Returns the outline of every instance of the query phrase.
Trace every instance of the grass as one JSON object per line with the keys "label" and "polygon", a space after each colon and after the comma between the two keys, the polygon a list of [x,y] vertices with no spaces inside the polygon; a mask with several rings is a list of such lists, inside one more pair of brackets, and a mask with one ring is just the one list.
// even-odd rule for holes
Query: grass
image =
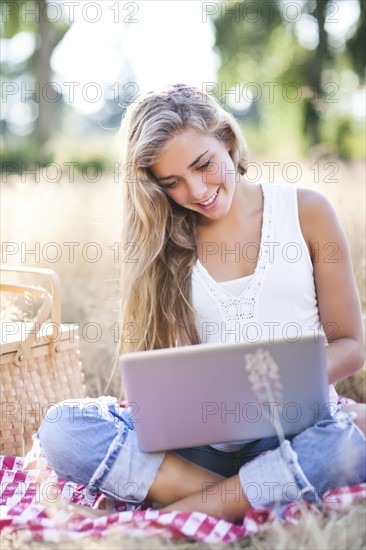
{"label": "grass", "polygon": [[[86,379],[88,395],[93,396],[107,393],[120,397],[120,381],[118,369],[115,369],[110,386],[106,391],[118,350],[118,340],[116,329],[119,320],[118,275],[117,252],[124,254],[120,244],[120,219],[121,187],[108,175],[93,183],[77,179],[72,183],[65,181],[53,183],[41,177],[39,183],[21,181],[20,176],[9,177],[1,191],[1,213],[2,261],[7,264],[46,267],[53,269],[60,275],[62,286],[62,322],[80,322],[80,348]],[[357,161],[347,164],[337,161],[326,167],[326,161],[319,161],[317,179],[313,159],[299,161],[302,177],[297,186],[315,188],[325,194],[335,206],[348,238],[363,312],[366,312],[365,278],[365,218],[364,214],[365,192],[363,163]],[[268,549],[283,548],[365,548],[364,512],[365,502],[353,506],[341,517],[330,517],[326,520],[306,514],[298,526],[272,526],[266,534],[245,539],[229,548]],[[61,549],[106,548],[170,548],[174,544],[170,541],[119,538],[117,533],[101,540],[81,540],[74,544],[24,543],[17,536],[2,541],[2,549],[19,548]],[[343,394],[366,403],[364,371],[342,382],[339,386]],[[228,548],[226,545],[206,545],[184,541],[175,541],[174,548]],[[285,183],[281,167],[276,183]],[[4,242],[13,254],[4,255]],[[332,179],[329,175],[335,167],[338,171]],[[269,181],[264,169],[261,181]],[[74,245],[74,258],[69,254]]]}
{"label": "grass", "polygon": [[[120,234],[119,216],[120,192],[119,186],[112,181],[101,181],[96,184],[89,184],[81,180],[74,183],[65,182],[54,184],[44,181],[34,184],[15,179],[2,187],[2,261],[7,264],[46,267],[55,270],[61,278],[62,322],[79,323],[81,354],[85,371],[88,393],[91,397],[104,393],[111,371],[117,343],[116,330],[111,327],[118,322],[118,253]],[[4,250],[10,251],[15,247],[14,255],[4,256]],[[118,378],[111,391],[118,394]],[[33,279],[34,285],[43,281]]]}

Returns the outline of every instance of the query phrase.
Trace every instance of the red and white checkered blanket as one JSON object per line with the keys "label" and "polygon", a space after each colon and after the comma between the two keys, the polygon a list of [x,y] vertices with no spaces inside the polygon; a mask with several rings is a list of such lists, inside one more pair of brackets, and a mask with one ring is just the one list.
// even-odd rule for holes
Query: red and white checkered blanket
{"label": "red and white checkered blanket", "polygon": [[[154,508],[152,503],[146,501],[137,509],[131,505],[107,499],[102,495],[89,495],[84,487],[62,480],[50,468],[24,469],[24,458],[5,456],[0,458],[0,508],[1,516],[0,525],[4,536],[14,531],[25,541],[34,541],[55,542],[75,540],[88,536],[100,538],[115,533],[131,536],[158,536],[166,538],[186,538],[207,543],[230,543],[240,538],[263,532],[272,522],[281,521],[296,524],[301,518],[301,503],[292,503],[287,506],[283,521],[265,509],[251,510],[245,517],[241,526],[198,512],[162,512]],[[323,513],[332,510],[342,510],[351,503],[366,497],[366,483],[333,491],[325,494],[323,500],[324,504]],[[318,508],[313,511],[319,514]]]}

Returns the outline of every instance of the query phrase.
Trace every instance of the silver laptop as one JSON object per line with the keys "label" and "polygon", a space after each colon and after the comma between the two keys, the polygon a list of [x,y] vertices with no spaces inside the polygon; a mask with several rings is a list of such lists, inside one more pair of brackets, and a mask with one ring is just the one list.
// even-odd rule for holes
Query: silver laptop
{"label": "silver laptop", "polygon": [[292,342],[283,340],[261,341],[257,343],[226,343],[204,344],[122,354],[120,360],[122,376],[140,449],[146,452],[165,450],[242,440],[253,440],[276,435],[278,429],[287,436],[298,433],[324,417],[330,412],[329,395],[324,340],[312,333]]}

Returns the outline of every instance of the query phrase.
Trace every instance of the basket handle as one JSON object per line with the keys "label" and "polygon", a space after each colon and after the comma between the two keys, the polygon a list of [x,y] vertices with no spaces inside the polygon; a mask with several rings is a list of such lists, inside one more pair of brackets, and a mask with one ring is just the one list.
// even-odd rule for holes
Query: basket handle
{"label": "basket handle", "polygon": [[61,308],[60,297],[61,293],[60,288],[61,288],[60,279],[56,272],[50,269],[42,268],[27,267],[17,266],[6,266],[2,265],[0,271],[6,273],[15,273],[32,274],[37,275],[46,276],[50,285],[51,292],[52,298],[52,308],[51,319],[56,325],[60,325],[61,319]]}
{"label": "basket handle", "polygon": [[[41,328],[44,322],[50,314],[52,308],[53,302],[51,295],[45,289],[29,286],[1,284],[0,289],[2,291],[24,294],[25,291],[34,296],[42,298],[42,303],[33,322],[28,334],[24,342],[22,342],[17,351],[14,362],[17,366],[21,366],[23,362],[29,355],[30,351],[34,344]],[[37,326],[41,327],[37,333],[36,330]],[[52,334],[53,339],[54,334]]]}

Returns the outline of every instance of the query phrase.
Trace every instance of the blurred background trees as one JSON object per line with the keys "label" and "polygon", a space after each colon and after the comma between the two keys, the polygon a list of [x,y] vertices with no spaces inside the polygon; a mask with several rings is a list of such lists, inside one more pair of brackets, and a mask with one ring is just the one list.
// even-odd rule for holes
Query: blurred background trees
{"label": "blurred background trees", "polygon": [[[43,164],[50,160],[50,155],[43,158],[39,148],[56,132],[59,111],[54,100],[58,98],[53,92],[53,96],[43,93],[49,86],[52,81],[51,60],[52,52],[67,31],[69,26],[65,19],[57,23],[51,23],[48,16],[46,0],[40,0],[36,3],[28,1],[20,3],[1,0],[2,62],[1,69],[2,91],[2,111],[1,122],[3,135],[8,141],[9,150],[15,152],[15,158],[20,158],[23,151],[27,157],[34,156],[37,161]],[[24,148],[22,142],[22,136],[32,134],[32,144]]]}
{"label": "blurred background trees", "polygon": [[[362,157],[365,107],[365,63],[366,53],[365,20],[366,2],[321,0],[290,2],[227,2],[215,16],[216,36],[216,45],[220,53],[222,62],[219,72],[220,80],[225,82],[229,90],[241,84],[244,91],[241,95],[249,101],[242,101],[242,110],[238,109],[229,101],[237,115],[244,120],[252,114],[254,124],[271,128],[270,137],[277,130],[276,141],[281,134],[285,138],[287,131],[293,136],[294,125],[298,131],[296,137],[302,144],[305,153],[313,146],[325,145],[321,150],[346,159]],[[256,114],[250,101],[257,104]],[[263,140],[263,146],[268,147],[268,140]],[[292,124],[285,124],[289,117]]]}
{"label": "blurred background trees", "polygon": [[[203,2],[203,10],[213,25],[216,36],[215,48],[219,61],[216,82],[201,84],[222,100],[244,125],[246,133],[260,153],[272,148],[296,144],[297,151],[306,154],[312,149],[322,155],[335,155],[347,160],[364,156],[365,74],[365,20],[366,2],[362,0],[299,0],[295,2],[255,0],[227,1]],[[113,46],[121,67],[115,67],[114,78],[100,85],[104,96],[90,113],[78,110],[69,97],[76,89],[57,73],[55,61],[59,44],[63,41],[71,42],[73,26],[77,24],[77,9],[72,9],[61,0],[33,0],[1,1],[2,103],[1,123],[3,138],[1,149],[3,163],[18,161],[46,164],[56,157],[56,135],[67,134],[81,147],[79,136],[94,136],[102,150],[106,129],[117,129],[128,100],[133,96],[132,83],[136,81],[129,57],[135,47],[129,49],[129,25],[125,25],[116,32],[120,36]],[[90,40],[99,40],[92,3],[110,10],[139,8],[139,2],[90,2],[87,19],[96,32]],[[176,21],[163,22],[158,32],[166,25],[180,25],[178,16]],[[88,48],[82,35],[77,49]],[[103,164],[103,155],[93,151],[93,155]],[[156,68],[169,74],[169,66]],[[117,65],[110,57],[104,62]],[[73,148],[73,158],[78,158],[78,152]],[[159,62],[164,64],[164,51]],[[116,31],[118,22],[110,29]],[[85,152],[79,154],[85,161]],[[93,78],[98,83],[98,73]]]}
{"label": "blurred background trees", "polygon": [[[84,18],[80,14],[81,9],[88,7],[86,23],[97,23],[99,13],[92,12],[93,6],[104,3],[69,2],[44,0],[0,0],[1,18],[1,124],[2,135],[1,150],[1,166],[3,170],[20,171],[32,165],[46,166],[54,160],[60,160],[56,152],[58,139],[64,136],[71,138],[72,144],[65,157],[76,162],[79,156],[84,155],[79,137],[94,135],[99,145],[98,137],[105,135],[107,129],[114,129],[118,127],[124,107],[124,99],[128,92],[124,87],[125,82],[134,80],[130,70],[125,68],[126,58],[121,54],[121,68],[116,67],[116,78],[121,71],[120,77],[112,81],[119,84],[106,91],[103,85],[99,85],[97,73],[94,88],[103,92],[102,108],[86,116],[75,108],[75,92],[83,83],[77,78],[67,82],[56,70],[53,63],[58,47],[63,39],[69,40],[69,31],[76,21]],[[100,156],[94,154],[103,170],[108,160],[103,157],[103,144]],[[83,38],[81,35],[78,50],[89,46],[82,43]],[[72,64],[72,58],[64,59],[64,63]]]}
{"label": "blurred background trees", "polygon": [[[57,127],[56,123],[57,111],[54,101],[50,100],[41,91],[46,89],[47,85],[52,81],[51,60],[52,52],[67,31],[69,26],[65,20],[54,24],[49,20],[46,0],[38,0],[38,8],[33,13],[35,17],[23,17],[27,13],[27,9],[36,6],[29,1],[23,2],[24,8],[23,12],[12,2],[2,0],[2,20],[4,37],[5,55],[3,68],[4,76],[11,81],[4,91],[9,92],[16,89],[18,84],[25,83],[23,97],[27,92],[27,88],[31,89],[26,111],[32,112],[31,117],[37,120],[34,131],[34,137],[41,144],[47,140],[55,131]],[[7,108],[5,112],[5,123],[12,115],[10,107],[6,118]],[[20,108],[18,103],[16,111]],[[30,9],[28,15],[32,14]],[[21,110],[18,116],[22,115]]]}

